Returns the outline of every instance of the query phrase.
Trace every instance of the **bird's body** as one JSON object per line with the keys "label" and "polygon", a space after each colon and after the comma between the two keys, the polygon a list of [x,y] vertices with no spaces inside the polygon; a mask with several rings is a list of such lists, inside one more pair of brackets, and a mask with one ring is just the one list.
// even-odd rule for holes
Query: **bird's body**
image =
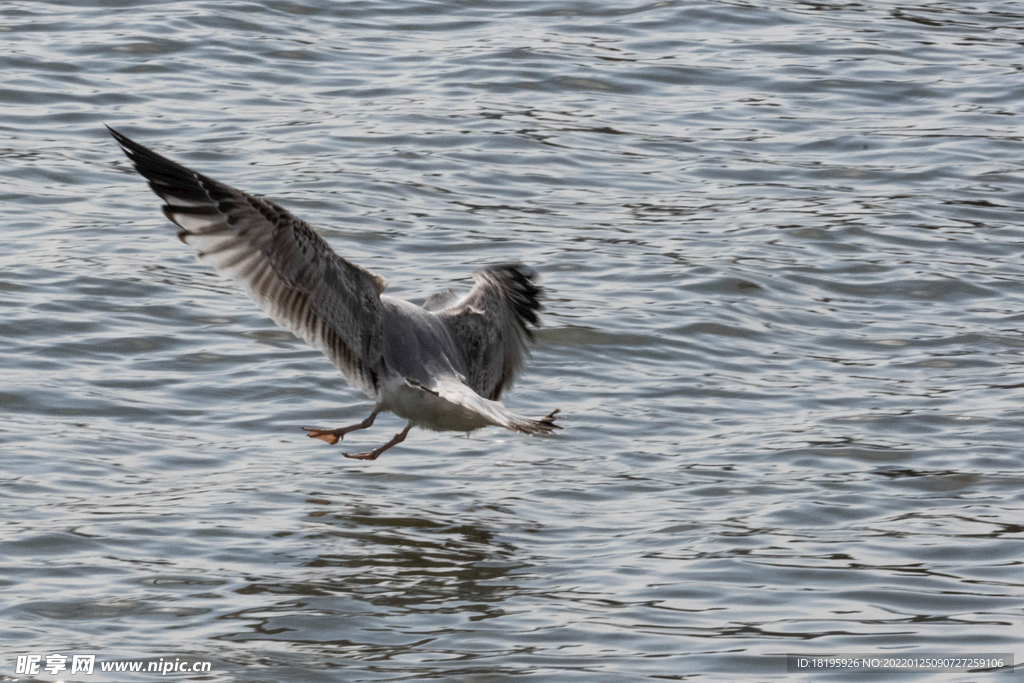
{"label": "bird's body", "polygon": [[310,436],[335,444],[348,432],[369,427],[380,412],[388,410],[409,421],[405,429],[382,447],[350,457],[371,459],[403,440],[413,425],[439,431],[469,431],[493,425],[528,434],[552,432],[557,410],[539,419],[525,418],[506,409],[498,400],[522,368],[538,317],[541,293],[532,270],[518,264],[495,266],[474,273],[475,287],[462,297],[452,292],[429,297],[422,307],[384,294],[385,280],[337,255],[312,228],[272,202],[246,194],[178,164],[109,129],[136,168],[165,203],[164,214],[182,229],[178,236],[197,250],[199,257],[244,286],[248,294],[272,318],[323,352],[343,373],[349,382],[375,401],[373,413],[360,424],[338,429],[305,428]]}

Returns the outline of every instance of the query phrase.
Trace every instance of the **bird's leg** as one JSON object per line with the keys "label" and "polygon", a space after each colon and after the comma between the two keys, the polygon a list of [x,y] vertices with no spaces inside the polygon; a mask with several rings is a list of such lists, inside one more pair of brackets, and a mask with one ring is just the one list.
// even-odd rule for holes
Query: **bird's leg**
{"label": "bird's leg", "polygon": [[337,444],[347,433],[358,430],[370,427],[374,422],[377,415],[382,411],[382,407],[376,406],[371,414],[361,422],[350,426],[334,429],[326,429],[302,427],[307,432],[309,437],[322,440],[332,445]]}
{"label": "bird's leg", "polygon": [[385,451],[398,444],[404,441],[413,424],[410,422],[402,431],[394,436],[391,440],[379,447],[365,453],[353,454],[344,453],[344,456],[348,458],[366,460],[374,460]]}

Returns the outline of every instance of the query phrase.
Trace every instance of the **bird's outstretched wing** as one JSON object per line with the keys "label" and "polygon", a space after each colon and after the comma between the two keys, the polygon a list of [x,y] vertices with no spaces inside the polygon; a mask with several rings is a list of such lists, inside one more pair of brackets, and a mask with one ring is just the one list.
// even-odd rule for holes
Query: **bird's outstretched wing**
{"label": "bird's outstretched wing", "polygon": [[534,335],[531,327],[539,324],[538,312],[541,308],[542,289],[535,283],[536,272],[522,264],[507,264],[487,268],[474,273],[475,286],[468,294],[451,302],[436,313],[446,322],[463,354],[467,373],[466,381],[469,387],[485,398],[496,401],[521,370]]}
{"label": "bird's outstretched wing", "polygon": [[255,197],[204,176],[158,154],[107,127],[140,174],[147,179],[152,190],[164,201],[163,213],[180,228],[179,238],[196,249],[200,258],[243,285],[252,299],[276,322],[288,328],[323,353],[343,372],[349,382],[372,398],[377,398],[383,346],[380,324],[380,295],[387,285],[384,279],[338,256],[309,225],[268,200]]}

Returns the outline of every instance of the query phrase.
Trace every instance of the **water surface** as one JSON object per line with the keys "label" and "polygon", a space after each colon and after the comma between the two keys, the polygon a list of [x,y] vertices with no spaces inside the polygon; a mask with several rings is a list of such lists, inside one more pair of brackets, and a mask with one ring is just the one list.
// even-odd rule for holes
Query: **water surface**
{"label": "water surface", "polygon": [[[63,2],[41,0],[0,5],[0,192],[5,210],[0,269],[1,676],[14,678],[17,655],[96,653],[97,661],[172,658],[211,661],[211,673],[178,678],[223,681],[553,681],[846,679],[843,674],[785,674],[785,653],[1019,653],[1024,631],[1024,406],[1024,143],[1021,135],[1023,3],[1015,2],[495,2]],[[544,327],[528,370],[505,403],[531,415],[562,408],[566,429],[553,438],[529,438],[492,429],[466,436],[419,431],[374,463],[350,461],[298,428],[360,421],[372,407],[324,358],[266,319],[234,286],[195,261],[103,127],[104,122],[219,180],[270,197],[317,227],[341,254],[389,279],[390,293],[420,301],[490,263],[520,259],[538,269],[549,292]],[[403,426],[386,416],[345,446],[369,449]],[[962,674],[941,677],[972,682],[1006,674]]]}

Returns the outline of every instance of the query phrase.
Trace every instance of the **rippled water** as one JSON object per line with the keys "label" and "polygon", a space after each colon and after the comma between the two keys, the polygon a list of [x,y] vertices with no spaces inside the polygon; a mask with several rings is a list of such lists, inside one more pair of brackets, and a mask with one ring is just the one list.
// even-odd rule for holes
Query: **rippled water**
{"label": "rippled water", "polygon": [[[0,4],[0,165],[4,244],[0,254],[0,442],[2,446],[1,679],[15,678],[16,655],[96,653],[98,661],[174,658],[212,662],[204,681],[572,681],[785,679],[785,653],[1019,653],[1024,631],[1024,161],[1024,4],[1017,2],[596,2],[256,1],[252,2],[12,1]],[[351,461],[299,431],[302,424],[340,425],[363,418],[371,406],[325,359],[270,322],[232,285],[196,262],[101,124],[106,123],[224,182],[271,197],[319,227],[340,253],[389,279],[392,293],[415,299],[445,288],[484,264],[519,259],[539,269],[549,290],[544,328],[528,372],[505,402],[529,414],[561,407],[566,429],[553,438],[528,438],[492,429],[465,436],[421,431],[374,463]],[[403,424],[391,415],[349,443],[376,446]],[[992,674],[948,674],[943,680],[991,680]]]}

